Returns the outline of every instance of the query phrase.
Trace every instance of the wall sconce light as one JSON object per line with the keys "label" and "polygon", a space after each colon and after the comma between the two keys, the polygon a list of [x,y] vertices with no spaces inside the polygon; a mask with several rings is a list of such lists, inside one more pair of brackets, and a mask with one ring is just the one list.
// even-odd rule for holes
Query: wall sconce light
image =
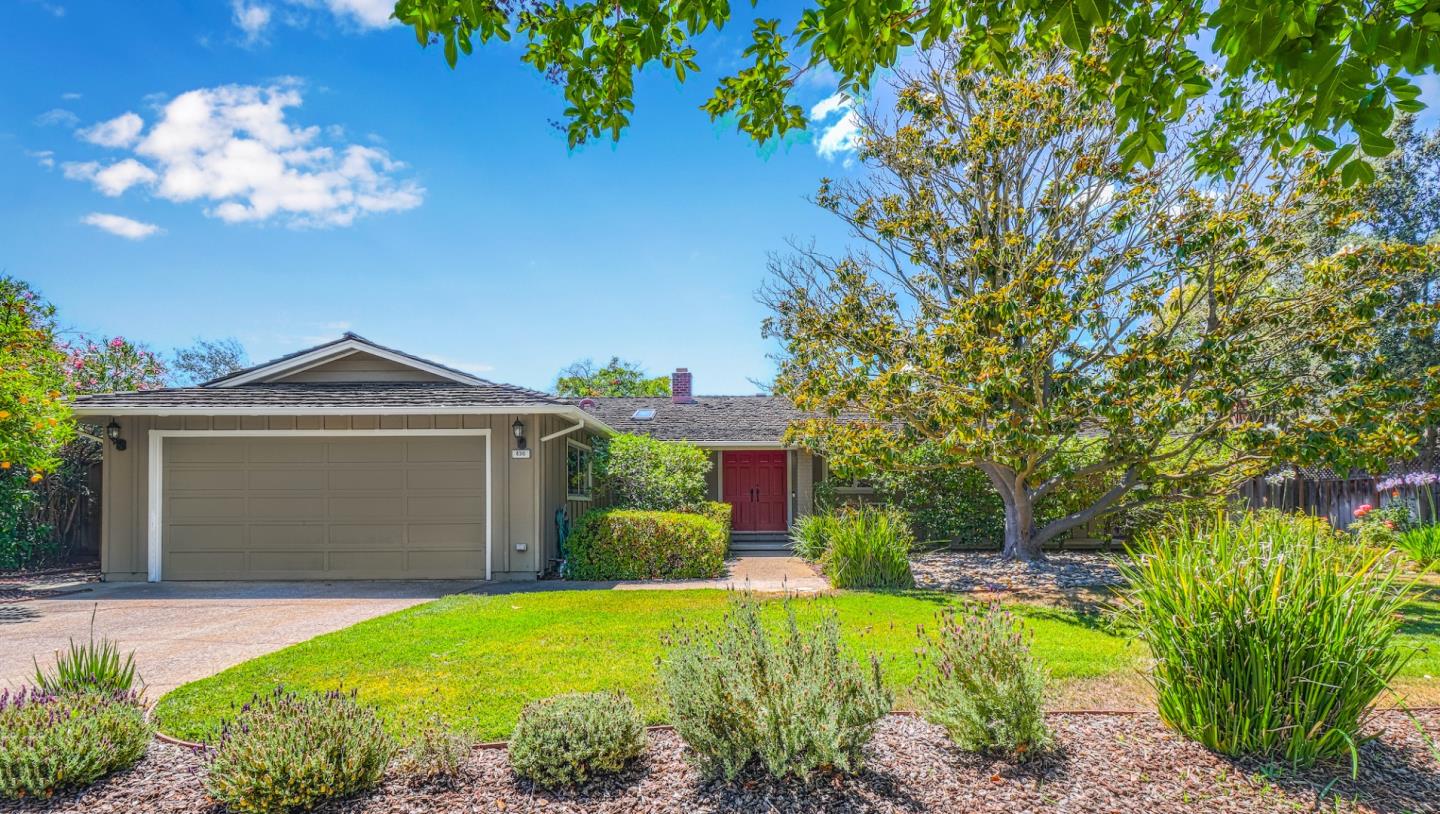
{"label": "wall sconce light", "polygon": [[525,426],[522,420],[518,419],[512,425],[512,432],[516,439],[516,445],[517,449],[526,449]]}
{"label": "wall sconce light", "polygon": [[127,443],[125,439],[121,437],[121,428],[119,424],[112,420],[105,428],[107,437],[117,451],[123,451],[127,448]]}

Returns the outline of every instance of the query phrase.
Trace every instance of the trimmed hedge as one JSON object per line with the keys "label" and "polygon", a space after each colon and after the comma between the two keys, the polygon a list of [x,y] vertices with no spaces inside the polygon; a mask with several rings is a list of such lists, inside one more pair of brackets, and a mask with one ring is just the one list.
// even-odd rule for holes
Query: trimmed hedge
{"label": "trimmed hedge", "polygon": [[707,517],[721,525],[728,537],[732,526],[732,507],[730,503],[712,501],[708,501],[698,505],[693,511],[698,514]]}
{"label": "trimmed hedge", "polygon": [[728,529],[710,515],[621,509],[603,509],[587,513],[580,519],[567,543],[569,553],[565,574],[569,579],[588,580],[707,578],[721,576],[729,539]]}

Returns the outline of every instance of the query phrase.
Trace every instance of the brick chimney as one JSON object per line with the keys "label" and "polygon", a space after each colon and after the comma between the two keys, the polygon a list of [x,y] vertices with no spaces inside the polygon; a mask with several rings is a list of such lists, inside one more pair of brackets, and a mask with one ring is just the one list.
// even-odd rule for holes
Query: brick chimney
{"label": "brick chimney", "polygon": [[695,402],[692,393],[692,376],[688,369],[682,367],[675,370],[671,377],[672,403],[677,404],[691,404]]}

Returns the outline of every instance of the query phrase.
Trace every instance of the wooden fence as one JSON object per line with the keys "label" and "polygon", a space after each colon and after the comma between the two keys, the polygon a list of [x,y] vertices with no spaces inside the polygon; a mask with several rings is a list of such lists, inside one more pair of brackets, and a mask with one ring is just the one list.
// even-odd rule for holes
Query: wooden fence
{"label": "wooden fence", "polygon": [[1300,511],[1328,518],[1337,529],[1347,529],[1354,519],[1354,512],[1361,505],[1379,506],[1400,501],[1406,502],[1419,519],[1426,522],[1436,522],[1432,507],[1440,503],[1440,492],[1435,486],[1427,487],[1431,493],[1427,499],[1422,488],[1408,487],[1396,493],[1379,491],[1377,485],[1383,478],[1364,476],[1345,478],[1301,475],[1284,479],[1256,478],[1243,484],[1239,491],[1240,498],[1251,508],[1274,508],[1286,511]]}

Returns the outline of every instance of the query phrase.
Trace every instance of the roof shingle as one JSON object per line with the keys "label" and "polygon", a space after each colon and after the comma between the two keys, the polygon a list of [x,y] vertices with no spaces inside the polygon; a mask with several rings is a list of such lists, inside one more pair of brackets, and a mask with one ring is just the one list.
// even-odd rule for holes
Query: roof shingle
{"label": "roof shingle", "polygon": [[75,401],[76,408],[84,412],[106,407],[203,409],[280,408],[412,408],[421,411],[438,408],[566,406],[570,403],[540,392],[512,385],[484,382],[471,385],[443,383],[378,383],[288,383],[252,384],[229,387],[185,387],[80,396]]}
{"label": "roof shingle", "polygon": [[[771,443],[779,445],[790,423],[815,416],[795,408],[788,399],[772,396],[697,396],[691,404],[676,404],[668,397],[599,398],[590,412],[606,424],[621,432],[647,435],[663,440],[728,443]],[[633,413],[643,409],[655,410],[654,418],[647,420],[636,420]]]}

